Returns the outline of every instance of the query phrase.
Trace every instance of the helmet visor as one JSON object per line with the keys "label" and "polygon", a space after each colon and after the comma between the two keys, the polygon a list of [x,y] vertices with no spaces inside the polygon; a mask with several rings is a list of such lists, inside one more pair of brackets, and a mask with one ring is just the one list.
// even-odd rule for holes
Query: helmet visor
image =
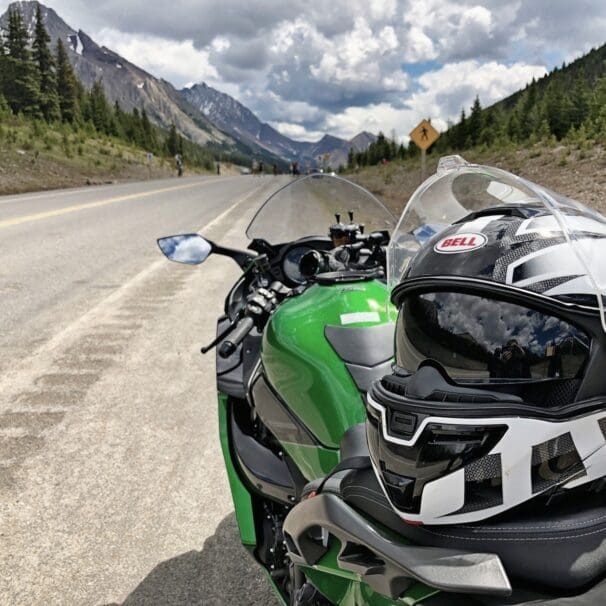
{"label": "helmet visor", "polygon": [[561,319],[527,307],[475,295],[453,292],[432,292],[407,296],[402,302],[396,329],[396,357],[398,366],[410,372],[416,371],[420,363],[428,358],[438,361],[453,379],[458,381],[505,382],[580,378],[588,357],[591,339],[585,332]]}

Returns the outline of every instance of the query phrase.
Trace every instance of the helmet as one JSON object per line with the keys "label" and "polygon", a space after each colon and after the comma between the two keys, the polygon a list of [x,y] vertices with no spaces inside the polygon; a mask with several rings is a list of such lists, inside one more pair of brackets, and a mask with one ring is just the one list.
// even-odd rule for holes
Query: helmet
{"label": "helmet", "polygon": [[480,521],[532,500],[544,506],[544,496],[589,485],[606,476],[606,345],[603,296],[606,279],[606,231],[606,219],[575,202],[501,170],[468,164],[457,156],[442,161],[437,174],[419,188],[406,207],[388,250],[389,279],[393,286],[392,301],[398,310],[395,341],[396,361],[393,374],[375,383],[367,394],[367,436],[372,463],[383,490],[396,511],[407,523],[454,524]]}

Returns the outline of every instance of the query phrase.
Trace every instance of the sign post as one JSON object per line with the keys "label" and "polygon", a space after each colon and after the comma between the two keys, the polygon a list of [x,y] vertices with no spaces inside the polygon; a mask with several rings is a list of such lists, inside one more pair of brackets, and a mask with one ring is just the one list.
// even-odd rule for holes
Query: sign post
{"label": "sign post", "polygon": [[441,134],[430,124],[432,123],[428,120],[422,120],[409,135],[412,142],[421,149],[421,180],[425,181],[426,165],[426,155],[427,149],[437,141]]}

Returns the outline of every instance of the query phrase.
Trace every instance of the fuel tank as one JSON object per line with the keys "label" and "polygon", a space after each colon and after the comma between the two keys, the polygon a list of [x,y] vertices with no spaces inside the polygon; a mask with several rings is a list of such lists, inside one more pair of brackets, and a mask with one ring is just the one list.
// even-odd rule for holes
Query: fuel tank
{"label": "fuel tank", "polygon": [[325,285],[315,284],[302,294],[283,303],[273,315],[264,333],[261,358],[264,372],[270,387],[290,417],[308,433],[318,445],[330,449],[338,449],[342,435],[350,426],[365,421],[365,412],[363,394],[371,382],[389,372],[393,356],[394,325],[389,322],[387,310],[388,290],[386,285],[378,281],[359,282]]}

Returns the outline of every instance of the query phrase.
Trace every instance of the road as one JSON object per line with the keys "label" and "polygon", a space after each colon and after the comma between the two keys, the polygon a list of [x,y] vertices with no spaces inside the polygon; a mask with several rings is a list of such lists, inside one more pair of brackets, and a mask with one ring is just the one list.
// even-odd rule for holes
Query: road
{"label": "road", "polygon": [[195,231],[232,246],[244,245],[244,229],[260,202],[285,182],[280,178],[230,177],[198,177],[0,198],[0,489],[0,604],[137,605],[276,604],[263,575],[240,547],[217,435],[214,359],[200,356],[199,346],[211,340],[227,289],[239,270],[228,259],[212,258],[201,268],[174,265],[161,257],[154,240],[159,236]]}

